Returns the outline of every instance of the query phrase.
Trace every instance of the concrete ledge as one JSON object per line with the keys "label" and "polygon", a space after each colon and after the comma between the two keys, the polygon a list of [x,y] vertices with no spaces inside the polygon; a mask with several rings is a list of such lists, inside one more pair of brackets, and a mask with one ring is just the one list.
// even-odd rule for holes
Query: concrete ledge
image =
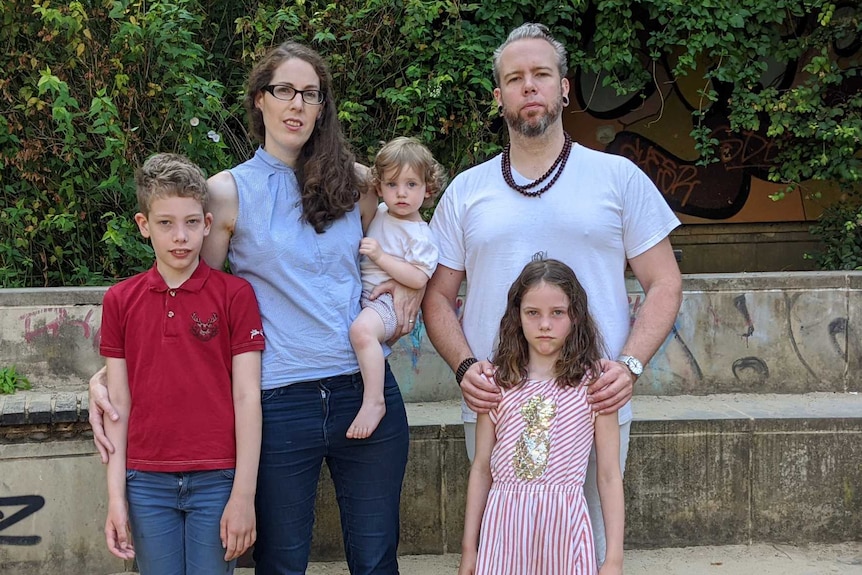
{"label": "concrete ledge", "polygon": [[[862,525],[862,395],[817,393],[792,396],[755,394],[715,396],[637,397],[625,483],[627,508],[626,544],[631,548],[742,544],[754,542],[803,543],[859,540]],[[73,412],[67,398],[53,397],[51,423],[0,424],[0,544],[0,565],[22,575],[51,572],[72,575],[123,571],[123,563],[107,555],[102,533],[105,511],[104,471],[89,437],[84,411],[86,394],[77,394]],[[402,540],[400,550],[403,554],[435,554],[459,552],[468,470],[458,402],[408,404],[411,443],[402,501]],[[324,467],[318,495],[312,557],[317,561],[343,559],[339,520],[332,483]],[[14,421],[31,417],[27,406],[35,405],[37,418],[44,422],[43,398],[24,401],[24,396],[3,397],[2,409]],[[57,421],[57,412],[76,415],[75,422]],[[21,511],[28,515],[11,521]]]}

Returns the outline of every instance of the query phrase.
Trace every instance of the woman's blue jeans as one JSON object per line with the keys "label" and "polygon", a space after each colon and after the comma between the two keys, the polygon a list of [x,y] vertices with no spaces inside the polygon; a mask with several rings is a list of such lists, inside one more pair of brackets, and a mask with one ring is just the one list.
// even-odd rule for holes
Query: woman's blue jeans
{"label": "woman's blue jeans", "polygon": [[225,551],[222,547],[220,536],[220,521],[231,492],[234,478],[234,469],[175,473],[128,470],[126,486],[130,523],[137,562],[141,575],[212,575],[233,573],[236,561],[224,562]]}
{"label": "woman's blue jeans", "polygon": [[399,537],[399,511],[401,490],[406,464],[409,440],[405,409],[397,383],[387,363],[384,391],[387,412],[372,436],[365,439],[347,439],[346,433],[362,402],[363,384],[359,373],[294,384],[262,392],[263,431],[256,503],[258,536],[254,548],[255,572],[260,575],[303,575],[306,571],[310,551],[317,488],[323,461],[327,462],[334,484],[340,512],[346,559],[352,575],[398,575],[397,548]]}

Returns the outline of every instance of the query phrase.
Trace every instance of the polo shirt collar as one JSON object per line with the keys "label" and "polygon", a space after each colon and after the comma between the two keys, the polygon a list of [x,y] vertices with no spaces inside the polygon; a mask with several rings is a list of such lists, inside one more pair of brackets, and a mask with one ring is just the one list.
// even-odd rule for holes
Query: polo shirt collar
{"label": "polo shirt collar", "polygon": [[[204,286],[210,274],[211,269],[201,257],[197,267],[191,276],[176,289],[195,293],[201,290]],[[166,292],[169,288],[159,272],[156,263],[152,267],[147,273],[147,282],[150,290],[161,292]]]}

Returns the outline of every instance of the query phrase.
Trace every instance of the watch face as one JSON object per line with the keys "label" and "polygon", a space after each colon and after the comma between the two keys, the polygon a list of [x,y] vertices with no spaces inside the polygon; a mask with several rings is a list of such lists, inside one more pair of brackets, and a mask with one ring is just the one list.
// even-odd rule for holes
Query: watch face
{"label": "watch face", "polygon": [[642,374],[643,370],[643,366],[640,361],[636,357],[628,356],[624,358],[624,362],[629,368],[633,375],[638,376]]}

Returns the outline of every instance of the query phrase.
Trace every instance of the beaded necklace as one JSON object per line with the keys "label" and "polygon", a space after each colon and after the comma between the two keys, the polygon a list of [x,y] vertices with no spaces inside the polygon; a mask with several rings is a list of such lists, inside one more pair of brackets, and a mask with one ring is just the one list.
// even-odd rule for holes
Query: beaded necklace
{"label": "beaded necklace", "polygon": [[[507,144],[502,153],[502,174],[505,181],[509,187],[527,197],[539,197],[551,187],[552,187],[560,176],[565,166],[571,150],[572,140],[568,134],[564,132],[564,144],[560,154],[546,173],[539,178],[528,184],[520,185],[515,182],[512,173],[510,155],[510,150],[511,144]],[[543,188],[536,190],[530,190],[540,185],[553,174],[553,176]]]}

